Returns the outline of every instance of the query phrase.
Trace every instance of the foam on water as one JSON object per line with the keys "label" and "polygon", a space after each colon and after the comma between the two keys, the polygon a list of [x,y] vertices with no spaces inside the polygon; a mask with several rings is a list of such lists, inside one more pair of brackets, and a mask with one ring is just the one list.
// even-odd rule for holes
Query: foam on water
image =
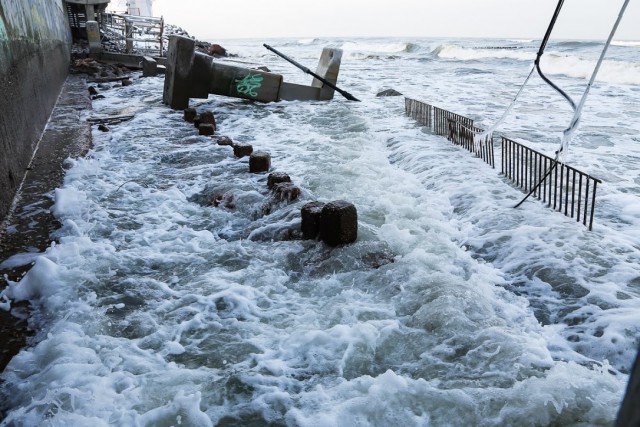
{"label": "foam on water", "polygon": [[[4,373],[0,409],[7,414],[3,425],[264,425],[268,423],[311,426],[364,425],[609,425],[615,417],[640,334],[637,319],[640,297],[639,181],[632,179],[640,164],[638,94],[632,86],[611,84],[593,93],[570,157],[578,166],[604,179],[593,233],[533,201],[518,211],[510,208],[523,194],[509,186],[494,170],[404,117],[402,98],[374,98],[382,84],[457,112],[488,120],[499,116],[530,64],[489,57],[476,62],[419,61],[414,53],[398,51],[407,58],[389,65],[384,59],[343,60],[339,84],[364,101],[360,103],[331,102],[254,104],[216,97],[191,103],[215,111],[220,133],[271,152],[274,169],[287,172],[302,190],[301,200],[291,204],[275,201],[266,189],[266,176],[247,173],[247,159],[235,160],[228,147],[217,146],[161,103],[162,79],[140,79],[94,103],[96,114],[135,111],[134,120],[94,134],[94,148],[86,158],[72,161],[63,187],[56,191],[55,214],[63,224],[58,243],[42,254],[13,257],[6,264],[35,263],[27,275],[3,294],[9,299],[32,301],[33,347],[15,356]],[[359,208],[359,240],[353,245],[332,249],[314,241],[289,240],[290,230],[299,227],[299,208],[309,200],[349,200]],[[540,82],[534,82],[505,124],[507,134],[530,135],[536,148],[553,149],[568,117],[563,101],[551,99]],[[319,47],[300,43],[293,58],[317,58]],[[246,41],[225,46],[233,51],[260,52]],[[280,60],[265,55],[266,66],[277,68]],[[438,41],[417,42],[427,51]],[[583,84],[566,78],[572,91]],[[225,202],[213,207],[210,201],[218,196]],[[405,43],[389,39],[387,46]]]}

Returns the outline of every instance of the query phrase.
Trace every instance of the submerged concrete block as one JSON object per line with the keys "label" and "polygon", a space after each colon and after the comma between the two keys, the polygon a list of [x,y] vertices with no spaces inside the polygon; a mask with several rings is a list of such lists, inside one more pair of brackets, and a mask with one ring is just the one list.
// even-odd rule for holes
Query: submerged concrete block
{"label": "submerged concrete block", "polygon": [[214,128],[215,131],[217,127],[214,114],[210,111],[205,111],[201,113],[200,114],[200,119],[201,123],[212,124]]}
{"label": "submerged concrete block", "polygon": [[357,238],[357,210],[353,204],[342,200],[338,200],[325,204],[322,210],[320,230],[321,239],[329,246],[336,246],[355,242]]}
{"label": "submerged concrete block", "polygon": [[195,108],[186,108],[184,111],[184,120],[188,122],[193,123],[193,122],[197,115]]}
{"label": "submerged concrete block", "polygon": [[290,182],[282,182],[274,185],[273,190],[279,200],[285,200],[289,202],[296,200],[300,196],[301,192],[300,188],[296,186]]}
{"label": "submerged concrete block", "polygon": [[215,129],[214,125],[207,123],[201,123],[199,126],[199,134],[202,135],[209,136],[214,134],[215,133]]}
{"label": "submerged concrete block", "polygon": [[289,175],[283,172],[274,172],[268,175],[267,186],[269,189],[273,189],[274,185],[280,183],[287,182],[291,182],[291,179]]}
{"label": "submerged concrete block", "polygon": [[215,139],[218,145],[223,146],[232,146],[234,145],[232,139],[227,136],[218,136],[220,137],[216,137]]}
{"label": "submerged concrete block", "polygon": [[258,151],[251,153],[249,161],[249,168],[251,173],[257,173],[266,172],[270,169],[271,165],[271,157],[269,153],[262,151]]}
{"label": "submerged concrete block", "polygon": [[239,158],[252,155],[253,149],[252,145],[248,144],[244,144],[240,143],[242,144],[236,144],[233,146],[234,150],[234,155]]}
{"label": "submerged concrete block", "polygon": [[325,204],[325,203],[316,201],[305,204],[301,209],[301,230],[304,239],[315,239],[319,236],[320,232],[322,210]]}

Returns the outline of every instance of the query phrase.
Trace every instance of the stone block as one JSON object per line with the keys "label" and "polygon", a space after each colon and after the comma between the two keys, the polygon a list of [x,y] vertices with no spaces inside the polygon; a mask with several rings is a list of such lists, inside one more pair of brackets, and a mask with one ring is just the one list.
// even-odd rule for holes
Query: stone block
{"label": "stone block", "polygon": [[199,134],[202,135],[209,136],[214,134],[215,130],[215,129],[214,125],[206,123],[201,123],[199,126]]}
{"label": "stone block", "polygon": [[342,200],[338,200],[325,204],[322,210],[320,230],[321,239],[329,246],[336,246],[355,242],[357,238],[357,210],[353,204]]}
{"label": "stone block", "polygon": [[223,146],[232,146],[234,145],[232,139],[227,136],[220,136],[215,138],[218,145]]}
{"label": "stone block", "polygon": [[258,151],[251,153],[249,161],[249,168],[251,173],[257,173],[266,172],[270,169],[271,165],[271,157],[269,153],[262,151]]}
{"label": "stone block", "polygon": [[291,179],[289,175],[283,172],[274,172],[268,175],[267,186],[269,189],[273,189],[274,185],[280,183],[287,182],[291,182]]}
{"label": "stone block", "polygon": [[304,239],[315,239],[319,236],[320,232],[322,210],[325,204],[324,203],[315,201],[305,204],[301,209],[301,230]]}
{"label": "stone block", "polygon": [[142,64],[143,66],[143,77],[150,77],[157,76],[158,74],[158,65],[156,60],[152,57],[147,56],[143,56]]}
{"label": "stone block", "polygon": [[234,150],[234,155],[239,158],[240,158],[251,155],[253,151],[253,147],[249,144],[244,144],[240,143],[242,144],[236,144],[233,146]]}
{"label": "stone block", "polygon": [[184,120],[188,122],[193,123],[195,118],[196,118],[197,114],[196,110],[193,108],[186,108],[184,111]]}
{"label": "stone block", "polygon": [[212,124],[214,128],[214,130],[217,128],[214,114],[210,111],[205,111],[201,113],[200,114],[200,119],[201,123]]}
{"label": "stone block", "polygon": [[290,182],[282,182],[274,185],[273,190],[279,200],[285,200],[289,202],[296,200],[300,196],[301,192],[300,188],[296,186]]}

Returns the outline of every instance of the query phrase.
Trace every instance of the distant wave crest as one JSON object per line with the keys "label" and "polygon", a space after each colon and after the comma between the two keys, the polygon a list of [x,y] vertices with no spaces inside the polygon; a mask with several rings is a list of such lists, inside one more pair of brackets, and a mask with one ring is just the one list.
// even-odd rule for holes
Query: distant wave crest
{"label": "distant wave crest", "polygon": [[[550,74],[560,74],[576,78],[589,79],[596,64],[595,60],[581,58],[577,56],[551,54],[543,57],[542,64],[543,69]],[[640,85],[640,64],[632,62],[613,60],[605,60],[602,65],[597,77],[596,81],[603,81],[608,83],[621,84]]]}
{"label": "distant wave crest", "polygon": [[533,60],[535,57],[535,52],[511,48],[486,47],[476,48],[470,48],[447,44],[438,46],[432,53],[435,57],[443,59],[449,59],[465,61],[474,60],[495,59]]}

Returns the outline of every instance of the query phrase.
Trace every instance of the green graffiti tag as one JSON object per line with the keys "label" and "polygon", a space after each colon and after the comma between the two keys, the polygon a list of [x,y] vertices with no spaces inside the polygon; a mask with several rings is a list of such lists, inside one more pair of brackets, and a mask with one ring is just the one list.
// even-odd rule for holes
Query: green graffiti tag
{"label": "green graffiti tag", "polygon": [[236,79],[236,89],[239,93],[255,97],[259,94],[254,90],[261,87],[262,85],[263,76],[259,74],[249,74],[242,79]]}

